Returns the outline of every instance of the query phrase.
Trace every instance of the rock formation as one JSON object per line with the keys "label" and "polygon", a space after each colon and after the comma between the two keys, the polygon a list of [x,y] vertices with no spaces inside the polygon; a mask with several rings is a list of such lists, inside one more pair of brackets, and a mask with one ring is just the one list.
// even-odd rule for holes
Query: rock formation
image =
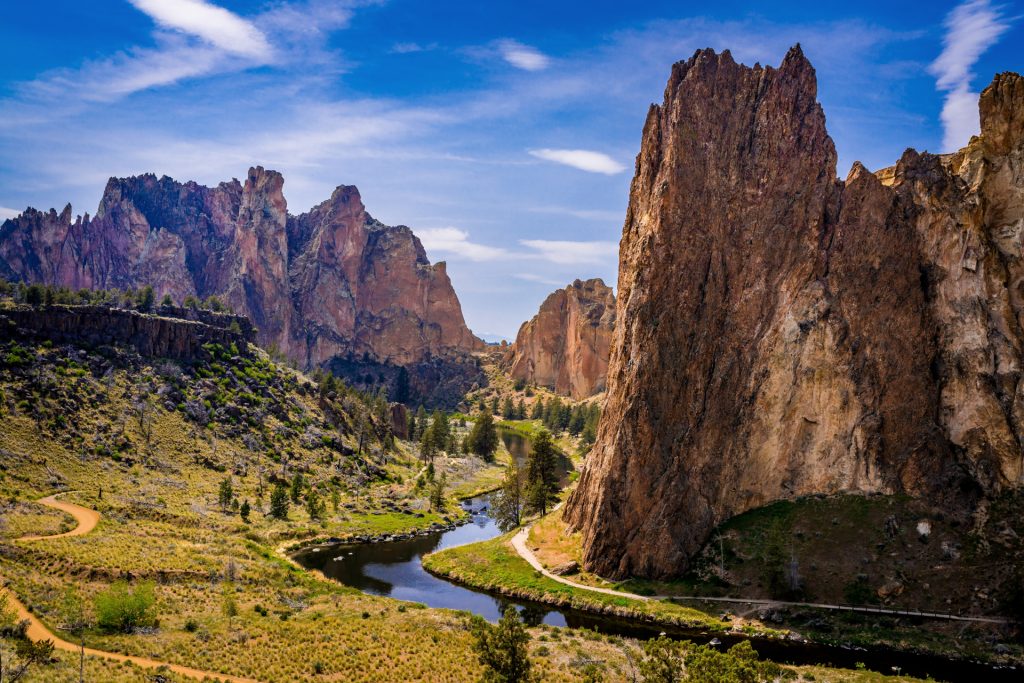
{"label": "rock formation", "polygon": [[556,392],[577,399],[586,398],[605,389],[610,345],[615,319],[615,296],[600,278],[584,281],[576,280],[568,287],[555,291],[542,304],[537,315],[521,326],[514,344],[508,347],[502,363],[512,377],[550,388]]}
{"label": "rock formation", "polygon": [[90,347],[129,346],[146,358],[169,358],[187,362],[206,359],[210,354],[202,347],[206,344],[219,344],[224,347],[234,345],[240,355],[249,355],[254,333],[247,319],[240,316],[207,312],[193,312],[190,319],[174,316],[180,309],[166,309],[157,314],[144,314],[136,311],[100,306],[72,306],[54,305],[43,308],[16,306],[0,308],[0,338],[33,340]]}
{"label": "rock formation", "polygon": [[[347,359],[349,368],[365,363],[392,368],[407,366],[414,377],[439,374],[482,382],[482,375],[467,354],[483,346],[467,327],[443,262],[431,266],[421,244],[409,228],[384,226],[366,212],[356,187],[340,186],[329,200],[300,216],[288,215],[281,174],[258,167],[250,169],[243,185],[235,179],[212,188],[151,175],[109,180],[95,217],[72,218],[71,207],[46,213],[30,209],[0,226],[0,276],[74,288],[130,288],[151,284],[159,297],[168,293],[179,302],[190,294],[203,298],[215,295],[256,324],[260,344],[274,346],[306,367],[322,366],[339,357]],[[425,380],[418,385],[423,393],[409,398],[433,403],[433,386]],[[417,368],[425,362],[429,367],[426,375]]]}
{"label": "rock formation", "polygon": [[873,174],[857,163],[844,183],[835,177],[836,154],[818,104],[814,70],[796,46],[778,68],[737,65],[728,52],[701,51],[673,67],[662,106],[651,106],[644,129],[620,250],[618,311],[609,371],[608,395],[596,444],[564,515],[583,534],[585,566],[606,575],[670,576],[681,571],[715,525],[738,513],[779,499],[814,493],[881,492],[926,496],[955,514],[965,514],[984,496],[1022,484],[1024,301],[1024,78],[1001,73],[981,96],[981,135],[956,154],[938,156],[908,150],[895,167]]}

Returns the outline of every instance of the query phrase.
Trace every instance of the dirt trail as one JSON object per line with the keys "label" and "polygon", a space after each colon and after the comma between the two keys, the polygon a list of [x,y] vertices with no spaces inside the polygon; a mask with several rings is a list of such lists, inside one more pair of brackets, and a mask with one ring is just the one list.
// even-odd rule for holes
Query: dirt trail
{"label": "dirt trail", "polygon": [[955,621],[1006,624],[1011,620],[998,617],[979,617],[870,607],[857,607],[842,605],[739,598],[692,596],[677,596],[659,595],[647,596],[605,588],[585,585],[554,574],[547,570],[528,546],[528,537],[531,526],[524,527],[512,537],[511,543],[516,552],[535,569],[547,578],[578,589],[595,592],[642,601],[670,599],[753,605],[804,607],[861,613],[921,617]]}
{"label": "dirt trail", "polygon": [[[257,680],[206,671],[146,658],[93,649],[88,647],[84,650],[86,655],[119,662],[128,662],[144,668],[155,669],[163,668],[171,672],[193,679],[222,681],[228,683],[258,683]],[[80,536],[88,533],[95,528],[100,518],[100,512],[60,500],[55,495],[40,499],[39,503],[71,514],[79,524],[76,528],[66,533],[49,536],[27,536],[17,539],[21,541],[38,541],[69,536]],[[16,609],[18,620],[28,620],[27,636],[31,641],[50,640],[56,649],[78,653],[81,646],[59,638],[35,617],[15,595],[9,591],[0,592],[0,596],[6,595],[8,602]]]}
{"label": "dirt trail", "polygon": [[71,515],[78,523],[76,528],[61,534],[39,536],[35,535],[24,536],[17,540],[26,541],[34,541],[84,535],[92,531],[97,525],[101,516],[99,512],[65,501],[59,500],[56,494],[36,501],[45,506],[65,512]]}

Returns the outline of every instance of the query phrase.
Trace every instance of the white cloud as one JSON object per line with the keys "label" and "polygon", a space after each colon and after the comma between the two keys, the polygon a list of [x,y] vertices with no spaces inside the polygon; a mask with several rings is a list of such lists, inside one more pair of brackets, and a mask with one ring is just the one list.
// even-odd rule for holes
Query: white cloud
{"label": "white cloud", "polygon": [[469,232],[453,227],[419,229],[415,232],[427,250],[458,255],[472,261],[492,261],[506,257],[508,253],[504,249],[476,243],[469,241]]}
{"label": "white cloud", "polygon": [[587,150],[549,149],[538,149],[536,150],[529,150],[529,154],[538,158],[563,164],[584,171],[609,175],[615,175],[625,170],[625,166],[604,153]]}
{"label": "white cloud", "polygon": [[36,80],[24,85],[21,90],[30,100],[108,102],[136,92],[170,84],[189,78],[214,72],[222,54],[217,48],[187,46],[178,39],[167,39],[161,49],[147,49],[137,48],[110,58],[86,63],[79,69],[62,69],[53,71]]}
{"label": "white cloud", "polygon": [[537,49],[514,40],[505,40],[498,43],[498,50],[504,60],[511,65],[517,68],[528,71],[541,71],[548,67],[551,59]]}
{"label": "white cloud", "polygon": [[551,262],[565,265],[588,264],[605,264],[616,259],[618,252],[618,244],[608,241],[575,241],[553,240],[520,240],[520,244],[534,250],[534,256]]}
{"label": "white cloud", "polygon": [[531,273],[517,273],[512,276],[517,279],[558,287],[563,287],[566,283],[554,279]]}
{"label": "white cloud", "polygon": [[273,50],[264,34],[250,22],[225,9],[201,0],[128,0],[132,5],[149,16],[160,26],[195,36],[228,53],[259,59],[266,59]]}
{"label": "white cloud", "polygon": [[616,211],[593,209],[577,209],[569,207],[553,206],[540,206],[527,209],[533,213],[560,215],[565,215],[584,220],[604,222],[622,222],[625,214],[625,210]]}
{"label": "white cloud", "polygon": [[0,221],[8,219],[12,219],[21,213],[20,211],[11,208],[0,206]]}
{"label": "white cloud", "polygon": [[936,88],[947,93],[941,116],[944,129],[943,147],[945,151],[954,151],[967,143],[971,136],[979,132],[979,118],[977,105],[978,94],[971,90],[971,81],[974,76],[972,69],[982,54],[998,40],[1010,28],[1010,21],[1002,15],[1003,6],[992,6],[989,0],[968,0],[952,10],[945,20],[946,34],[943,40],[943,51],[929,67],[929,72],[936,76]]}
{"label": "white cloud", "polygon": [[422,52],[428,49],[430,49],[415,42],[400,42],[394,44],[391,49],[390,52],[397,54],[408,54]]}

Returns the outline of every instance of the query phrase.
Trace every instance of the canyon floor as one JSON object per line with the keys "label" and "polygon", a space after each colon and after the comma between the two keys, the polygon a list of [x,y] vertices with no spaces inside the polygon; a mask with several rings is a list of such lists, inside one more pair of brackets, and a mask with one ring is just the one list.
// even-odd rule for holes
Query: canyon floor
{"label": "canyon floor", "polygon": [[[494,487],[509,456],[501,447],[493,465],[463,454],[438,454],[433,464],[449,478],[443,511],[431,511],[423,484],[424,466],[414,443],[359,445],[358,414],[368,408],[348,395],[318,395],[305,378],[266,359],[216,356],[219,375],[204,377],[203,364],[181,376],[138,357],[101,358],[80,348],[7,344],[4,349],[0,477],[3,511],[0,532],[0,575],[4,591],[31,615],[30,636],[63,641],[48,666],[32,666],[23,681],[57,682],[77,677],[79,662],[73,623],[82,612],[92,624],[85,629],[84,680],[122,682],[159,680],[182,681],[209,674],[223,680],[468,681],[481,676],[466,614],[365,594],[296,567],[281,549],[321,539],[406,534],[459,521],[457,498]],[[629,680],[632,665],[641,657],[641,642],[589,631],[541,626],[530,629],[529,652],[543,681],[581,681],[584,664],[596,662],[606,680]],[[93,620],[97,597],[122,581],[153,585],[156,618],[151,624],[122,633],[101,630]],[[180,391],[188,402],[196,386],[208,392],[212,407],[243,405],[257,394],[269,396],[259,404],[268,410],[260,421],[215,408],[211,422],[201,427],[174,400],[139,402],[147,396],[168,398]],[[319,510],[311,517],[308,487],[282,520],[269,515],[271,479],[285,484],[298,471],[322,493]],[[871,681],[883,678],[870,672],[801,667],[793,670],[805,680]],[[716,616],[689,607],[666,605],[658,608],[682,620],[720,624]],[[579,440],[563,435],[556,442],[579,464]],[[456,413],[451,419],[458,440],[473,422]],[[528,435],[537,432],[540,423],[527,420],[508,424]],[[345,418],[336,431],[340,442],[329,442],[326,420]],[[254,437],[274,443],[270,451],[254,446]],[[239,500],[252,507],[247,521],[240,515]],[[514,554],[515,570],[534,571]],[[230,503],[223,497],[225,480],[231,481]],[[8,653],[14,646],[6,635],[0,643]]]}

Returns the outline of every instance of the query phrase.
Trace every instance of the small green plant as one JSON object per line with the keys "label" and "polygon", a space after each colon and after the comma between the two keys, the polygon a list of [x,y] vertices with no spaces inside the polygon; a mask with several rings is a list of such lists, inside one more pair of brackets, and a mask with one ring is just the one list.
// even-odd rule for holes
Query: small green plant
{"label": "small green plant", "polygon": [[96,622],[101,629],[108,632],[132,633],[139,628],[156,626],[154,586],[152,582],[144,582],[132,587],[126,581],[119,581],[97,595],[95,601]]}

